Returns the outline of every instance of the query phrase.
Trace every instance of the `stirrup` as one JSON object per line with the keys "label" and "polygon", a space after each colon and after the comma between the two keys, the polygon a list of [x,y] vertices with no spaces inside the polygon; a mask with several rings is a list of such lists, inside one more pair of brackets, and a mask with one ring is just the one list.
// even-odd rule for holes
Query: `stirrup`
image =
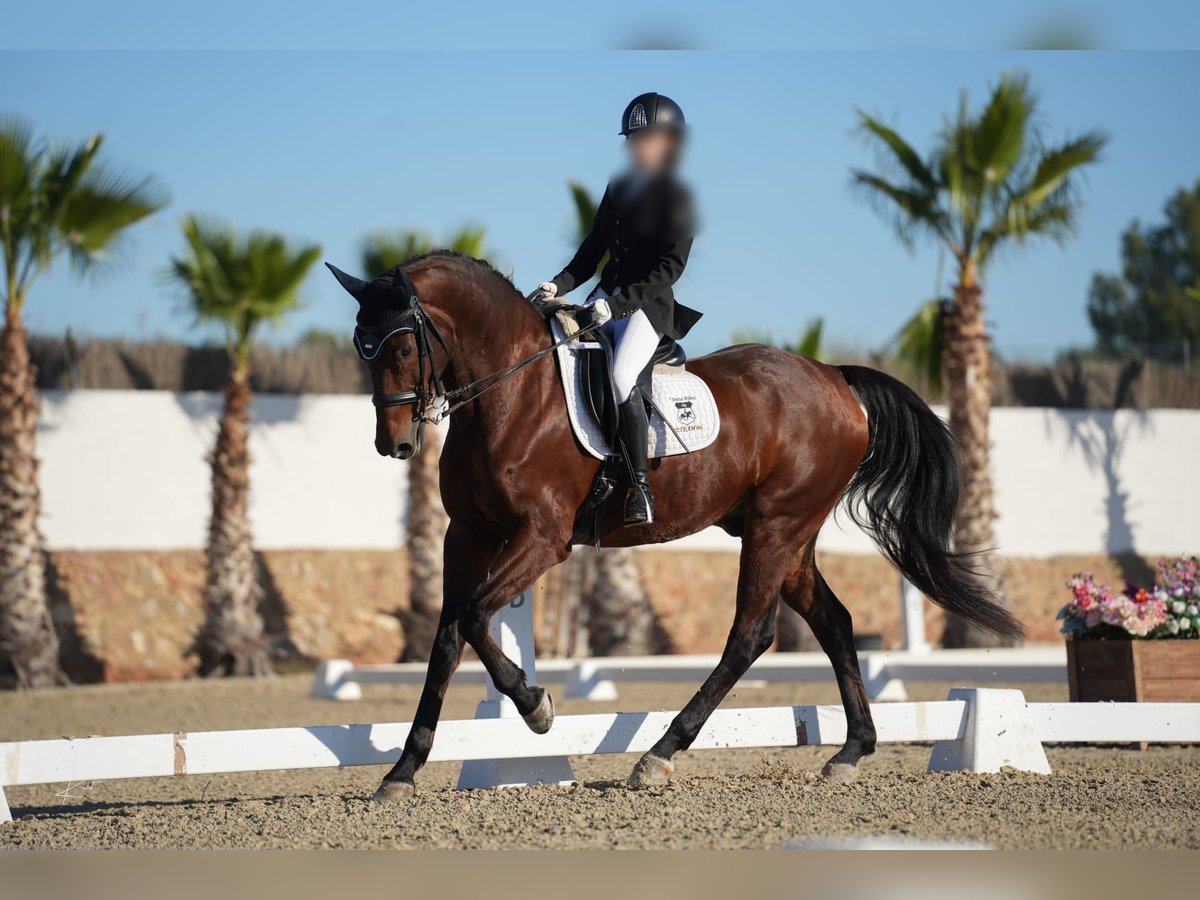
{"label": "stirrup", "polygon": [[654,522],[654,503],[652,494],[646,485],[636,483],[628,490],[624,510],[624,526],[650,525]]}

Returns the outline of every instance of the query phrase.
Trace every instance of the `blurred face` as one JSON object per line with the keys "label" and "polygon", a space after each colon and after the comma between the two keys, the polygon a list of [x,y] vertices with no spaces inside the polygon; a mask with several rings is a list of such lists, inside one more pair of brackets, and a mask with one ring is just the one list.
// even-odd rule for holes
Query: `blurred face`
{"label": "blurred face", "polygon": [[667,166],[677,151],[679,139],[677,135],[669,131],[658,129],[647,129],[633,132],[627,139],[627,146],[634,166],[640,170],[650,172],[659,170]]}

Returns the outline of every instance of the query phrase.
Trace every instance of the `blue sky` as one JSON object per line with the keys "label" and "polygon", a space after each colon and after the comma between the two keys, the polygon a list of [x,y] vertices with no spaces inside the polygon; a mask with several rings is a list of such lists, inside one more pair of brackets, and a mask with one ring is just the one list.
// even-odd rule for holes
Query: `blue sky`
{"label": "blue sky", "polygon": [[[195,210],[321,242],[327,259],[355,271],[360,237],[379,226],[416,226],[442,234],[465,222],[487,225],[490,244],[522,289],[556,273],[571,253],[571,213],[565,181],[576,177],[598,191],[623,159],[616,125],[626,100],[645,89],[666,92],[683,104],[693,128],[687,171],[698,192],[704,225],[679,295],[707,314],[688,342],[693,354],[721,346],[738,326],[769,328],[789,338],[812,316],[823,315],[831,338],[867,349],[882,345],[934,287],[939,256],[929,245],[911,254],[898,246],[887,224],[849,186],[849,168],[874,161],[853,131],[855,107],[879,114],[924,148],[965,87],[978,100],[1005,69],[1027,70],[1042,98],[1041,117],[1052,137],[1101,126],[1113,136],[1104,161],[1088,175],[1079,237],[1065,247],[1037,246],[1000,257],[987,275],[990,315],[1001,351],[1015,357],[1048,358],[1061,347],[1091,340],[1083,307],[1092,272],[1117,267],[1119,234],[1132,218],[1155,219],[1169,193],[1200,178],[1200,119],[1194,113],[1200,54],[1181,52],[1064,54],[872,51],[638,53],[610,51],[213,52],[20,52],[0,50],[0,111],[26,115],[46,134],[77,137],[104,130],[112,160],[158,177],[173,193],[171,208],[134,231],[119,267],[85,283],[58,274],[37,283],[27,313],[35,330],[75,329],[96,335],[197,337],[160,270],[179,245],[178,220]],[[351,302],[317,269],[304,291],[307,306],[270,338],[285,341],[311,326],[346,329]],[[124,44],[136,47],[151,40],[130,31]],[[115,39],[97,30],[90,47]]]}

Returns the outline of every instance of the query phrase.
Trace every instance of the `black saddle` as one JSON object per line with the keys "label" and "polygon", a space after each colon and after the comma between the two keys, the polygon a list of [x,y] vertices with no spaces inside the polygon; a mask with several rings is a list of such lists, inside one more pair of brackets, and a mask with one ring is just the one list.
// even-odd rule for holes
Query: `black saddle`
{"label": "black saddle", "polygon": [[[618,425],[618,403],[610,375],[612,362],[613,346],[607,334],[601,331],[594,331],[591,336],[600,346],[600,351],[588,351],[585,356],[586,365],[580,366],[579,372],[585,397],[591,414],[600,427],[608,446],[616,446]],[[651,408],[653,368],[658,365],[678,367],[686,363],[686,353],[676,340],[663,335],[650,361],[639,376],[638,385],[649,414]]]}

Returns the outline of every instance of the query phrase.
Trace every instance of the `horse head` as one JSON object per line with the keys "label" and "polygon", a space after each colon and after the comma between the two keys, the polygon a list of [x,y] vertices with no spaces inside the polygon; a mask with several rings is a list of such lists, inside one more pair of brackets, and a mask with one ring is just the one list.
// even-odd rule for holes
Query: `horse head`
{"label": "horse head", "polygon": [[415,286],[399,265],[368,282],[325,263],[341,285],[359,304],[354,333],[354,347],[370,372],[376,416],[375,447],[380,455],[407,460],[421,450],[423,430],[431,404],[440,390],[440,380],[433,360],[429,332],[436,331],[420,306]]}

